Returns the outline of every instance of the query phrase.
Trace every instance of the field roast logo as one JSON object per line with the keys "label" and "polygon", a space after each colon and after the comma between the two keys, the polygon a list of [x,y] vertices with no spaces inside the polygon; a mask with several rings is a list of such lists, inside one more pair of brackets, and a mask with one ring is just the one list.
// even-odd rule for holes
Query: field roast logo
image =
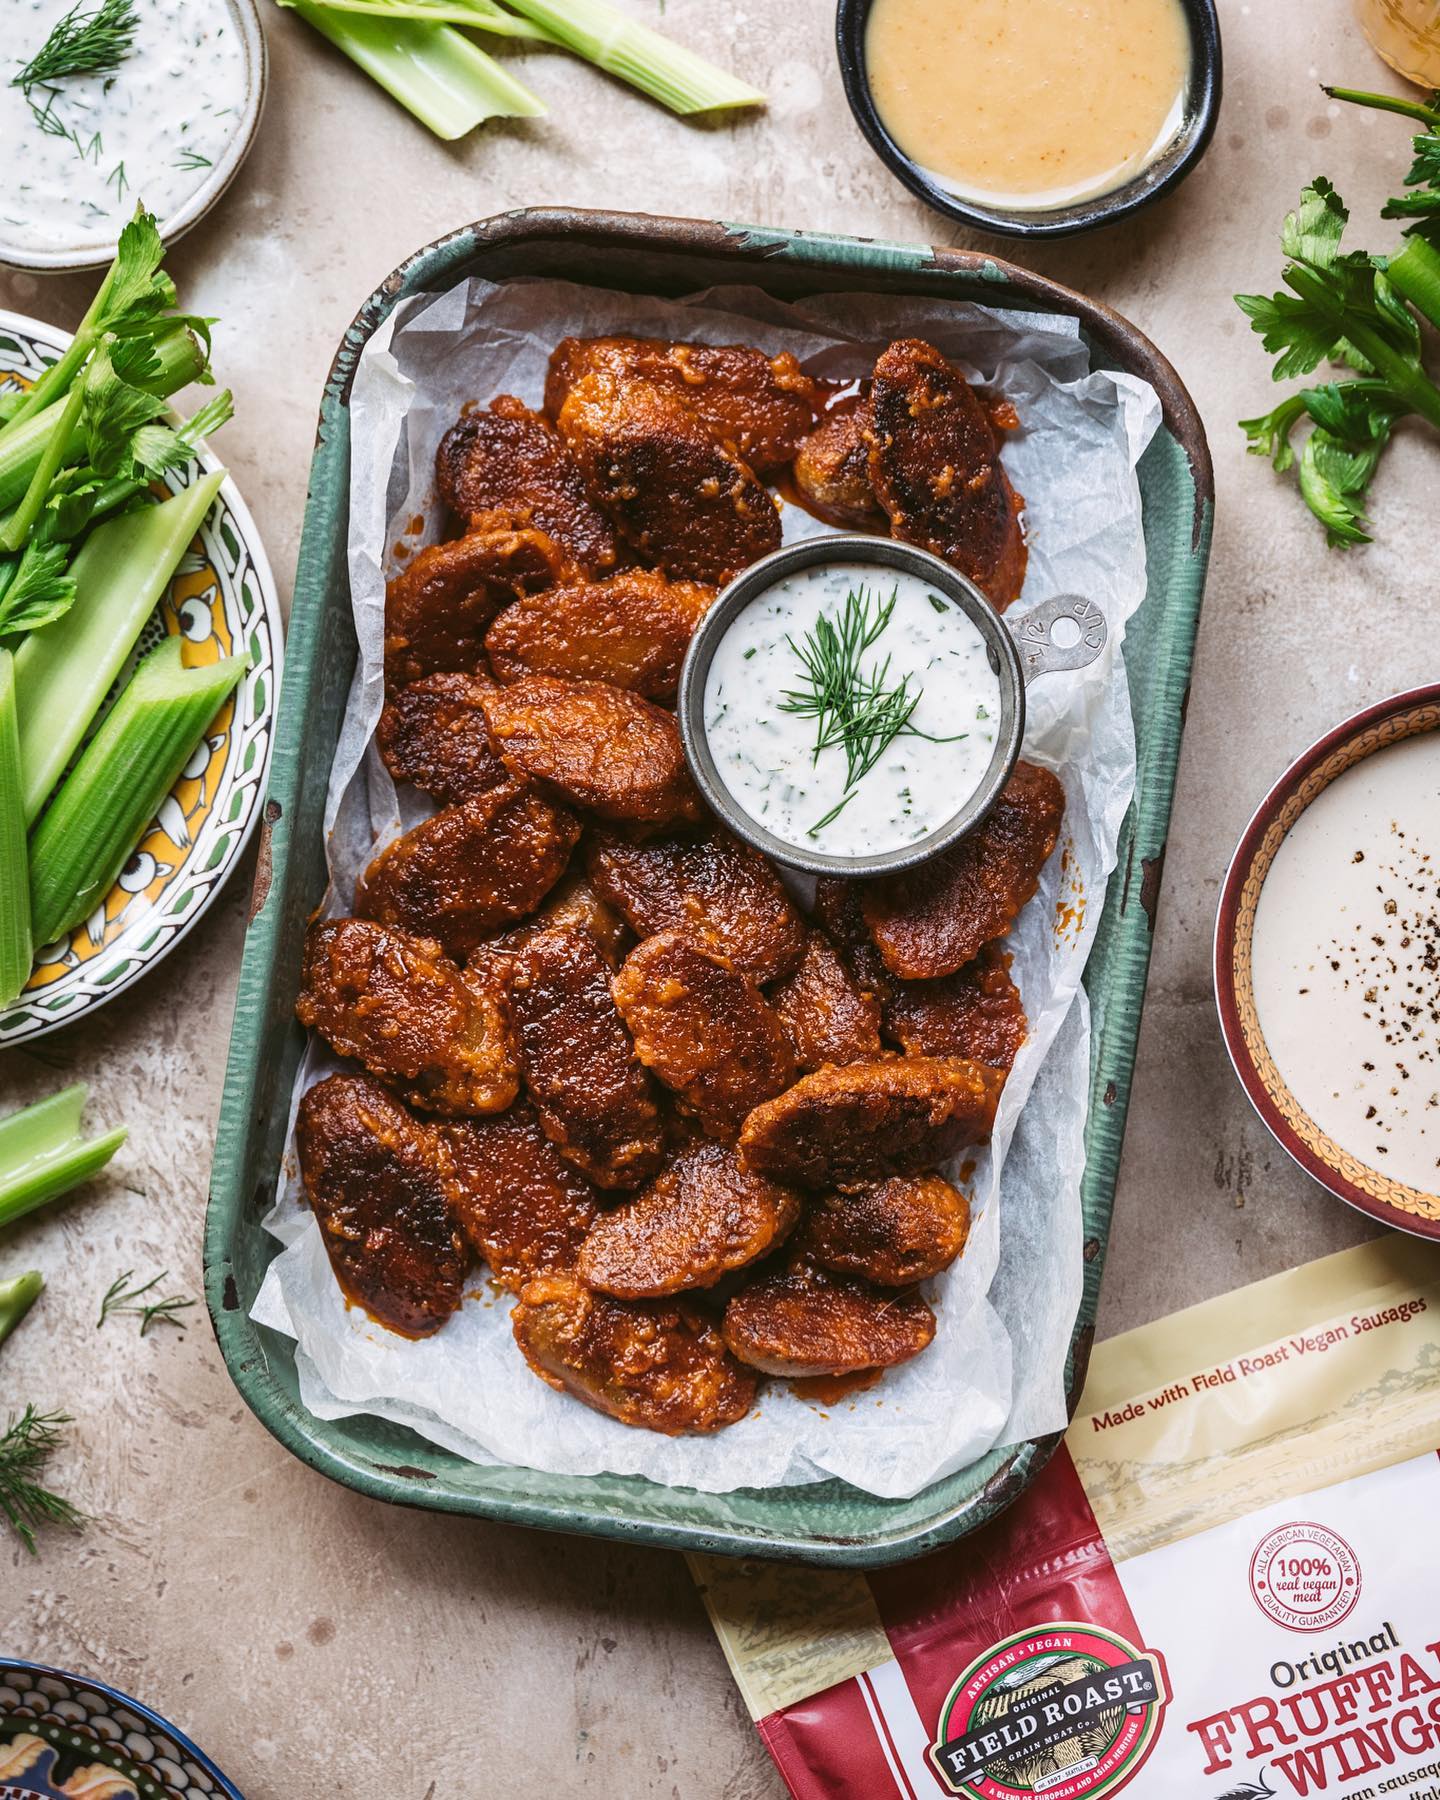
{"label": "field roast logo", "polygon": [[991,1649],[960,1676],[943,1706],[930,1758],[949,1792],[976,1800],[1020,1800],[1028,1795],[1064,1800],[1116,1792],[1131,1781],[1151,1751],[1169,1695],[1164,1665],[1158,1653],[1138,1649],[1121,1637],[1091,1625],[1059,1624],[1014,1635]]}

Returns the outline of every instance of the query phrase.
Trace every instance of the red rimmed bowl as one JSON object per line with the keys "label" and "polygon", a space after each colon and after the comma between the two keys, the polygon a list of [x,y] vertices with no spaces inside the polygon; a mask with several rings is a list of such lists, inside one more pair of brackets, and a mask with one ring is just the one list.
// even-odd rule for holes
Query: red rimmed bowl
{"label": "red rimmed bowl", "polygon": [[1418,1236],[1440,1240],[1440,1196],[1401,1182],[1340,1145],[1318,1125],[1293,1094],[1261,1031],[1255,993],[1253,959],[1256,915],[1261,893],[1281,845],[1302,814],[1338,777],[1377,752],[1419,734],[1440,730],[1440,683],[1399,693],[1354,715],[1321,738],[1297,759],[1262,801],[1243,834],[1223,885],[1215,935],[1214,979],[1222,1033],[1235,1071],[1257,1112],[1285,1151],[1308,1173],[1339,1198],[1377,1220]]}

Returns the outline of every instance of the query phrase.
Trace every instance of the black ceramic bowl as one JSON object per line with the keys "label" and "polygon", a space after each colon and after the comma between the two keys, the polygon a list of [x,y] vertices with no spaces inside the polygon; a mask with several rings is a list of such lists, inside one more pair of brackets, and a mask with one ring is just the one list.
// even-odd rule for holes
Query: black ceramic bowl
{"label": "black ceramic bowl", "polygon": [[1215,128],[1222,94],[1222,50],[1215,0],[1180,0],[1191,30],[1192,70],[1182,123],[1168,146],[1137,176],[1113,191],[1049,210],[997,209],[971,202],[941,186],[899,148],[881,120],[872,97],[866,63],[865,36],[872,0],[838,0],[836,24],[838,58],[847,98],[857,122],[877,154],[904,185],[938,211],[974,227],[1002,235],[1027,238],[1058,237],[1117,222],[1173,189],[1203,156]]}

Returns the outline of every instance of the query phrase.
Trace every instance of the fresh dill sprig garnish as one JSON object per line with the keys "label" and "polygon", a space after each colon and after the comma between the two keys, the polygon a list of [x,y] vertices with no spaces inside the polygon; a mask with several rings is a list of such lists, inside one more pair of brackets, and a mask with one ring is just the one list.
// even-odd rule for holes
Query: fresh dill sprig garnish
{"label": "fresh dill sprig garnish", "polygon": [[183,149],[172,166],[185,171],[192,171],[213,166],[211,159],[192,149]]}
{"label": "fresh dill sprig garnish", "polygon": [[123,158],[106,178],[106,185],[113,185],[118,199],[123,198],[124,192],[129,183]]}
{"label": "fresh dill sprig garnish", "polygon": [[131,52],[138,21],[136,0],[100,0],[100,4],[84,11],[78,2],[58,21],[39,50],[12,79],[11,85],[19,87],[28,96],[32,86],[55,83],[72,76],[111,71]]}
{"label": "fresh dill sprig garnish", "polygon": [[133,1278],[135,1271],[126,1269],[111,1285],[103,1299],[96,1330],[103,1326],[110,1316],[123,1314],[139,1316],[141,1320],[140,1335],[145,1336],[153,1323],[168,1324],[182,1331],[186,1324],[175,1315],[197,1304],[191,1297],[175,1296],[144,1303],[143,1296],[155,1290],[168,1274],[168,1269],[138,1287],[127,1289],[127,1285]]}
{"label": "fresh dill sprig garnish", "polygon": [[59,89],[48,88],[43,108],[31,93],[27,93],[25,99],[33,118],[42,132],[69,142],[80,159],[97,162],[103,151],[103,141],[100,131],[95,131],[87,142],[82,140],[76,127],[66,123],[54,109]]}
{"label": "fresh dill sprig garnish", "polygon": [[787,633],[787,641],[804,668],[806,686],[784,692],[779,710],[816,720],[812,765],[826,748],[842,748],[847,766],[845,793],[837,805],[807,830],[813,838],[847,806],[858,784],[899,736],[914,736],[933,742],[956,741],[966,733],[940,738],[916,728],[911,721],[924,691],[911,673],[892,683],[889,678],[891,657],[865,670],[862,660],[888,627],[898,600],[898,586],[884,602],[864,585],[849,590],[838,620],[823,612],[798,645]]}
{"label": "fresh dill sprig garnish", "polygon": [[39,1480],[45,1465],[62,1440],[62,1428],[73,1421],[64,1413],[39,1414],[31,1404],[18,1419],[12,1413],[5,1433],[0,1438],[0,1512],[32,1555],[36,1553],[35,1529],[48,1523],[74,1528],[84,1523],[84,1516],[72,1503],[46,1489]]}

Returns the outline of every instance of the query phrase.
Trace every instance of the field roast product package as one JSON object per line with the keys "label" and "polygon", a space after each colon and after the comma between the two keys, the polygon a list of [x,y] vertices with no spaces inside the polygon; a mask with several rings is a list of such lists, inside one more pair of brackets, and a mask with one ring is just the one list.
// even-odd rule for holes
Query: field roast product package
{"label": "field roast product package", "polygon": [[1437,1799],[1440,1795],[1440,1339],[1440,1248],[1395,1235],[1287,1273],[1101,1344],[1066,1440],[1034,1487],[986,1531],[913,1563],[860,1575],[694,1557],[691,1562],[733,1671],[765,1741],[797,1800],[923,1800],[954,1794],[981,1800],[1076,1800],[1128,1790],[1135,1800]]}

